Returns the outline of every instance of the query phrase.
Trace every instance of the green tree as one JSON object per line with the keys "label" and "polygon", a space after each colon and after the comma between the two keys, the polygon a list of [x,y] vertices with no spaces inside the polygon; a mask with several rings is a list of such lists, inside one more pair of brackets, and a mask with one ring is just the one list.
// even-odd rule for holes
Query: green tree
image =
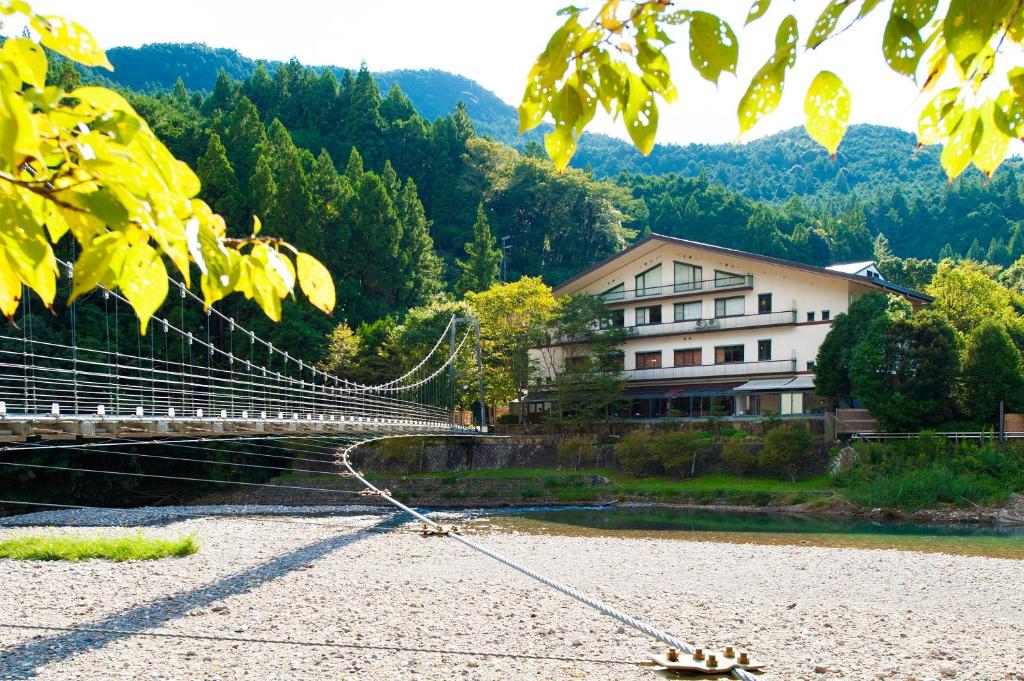
{"label": "green tree", "polygon": [[348,94],[349,101],[347,114],[343,121],[343,137],[353,147],[358,146],[363,159],[369,168],[376,170],[382,169],[386,153],[384,136],[385,124],[380,112],[381,101],[380,92],[364,62],[361,66]]}
{"label": "green tree", "polygon": [[206,151],[197,163],[197,174],[203,185],[202,194],[212,208],[223,216],[231,232],[241,237],[249,227],[243,199],[238,186],[238,181],[227,157],[225,148],[218,134],[214,131],[210,136]]}
{"label": "green tree", "polygon": [[1017,316],[1012,306],[1012,293],[995,280],[993,268],[969,259],[958,263],[946,260],[940,263],[931,283],[924,291],[935,299],[929,307],[945,318],[963,338],[988,319],[1008,324]]}
{"label": "green tree", "polygon": [[402,223],[382,181],[376,173],[363,172],[345,209],[344,218],[350,226],[353,244],[359,244],[360,251],[373,257],[355,257],[351,259],[349,275],[357,286],[355,298],[349,301],[348,310],[351,319],[363,321],[379,318],[391,313],[398,307],[398,291],[396,284],[404,274],[405,260],[400,248],[402,239]]}
{"label": "green tree", "polygon": [[[600,298],[586,295],[578,295],[561,299],[549,329],[549,337],[544,343],[540,353],[537,377],[554,377],[554,398],[558,405],[555,418],[570,425],[603,422],[610,427],[611,420],[624,405],[626,380],[623,375],[623,348],[626,338],[625,328],[616,325],[612,312]],[[537,385],[536,392],[551,392],[550,385]]]}
{"label": "green tree", "polygon": [[[250,198],[256,196],[249,186],[250,179],[255,169],[256,162],[267,141],[266,131],[255,106],[245,95],[237,99],[229,117],[227,127],[224,134],[228,156],[235,171],[240,185],[244,189],[248,189]],[[250,205],[254,205],[254,201],[250,201]]]}
{"label": "green tree", "polygon": [[261,155],[257,160],[255,170],[250,181],[250,193],[253,198],[255,211],[259,214],[263,215],[269,220],[275,222],[279,219],[277,196],[277,185],[272,168],[267,158]]}
{"label": "green tree", "polygon": [[356,294],[351,289],[349,280],[345,275],[347,266],[351,259],[351,228],[344,216],[345,207],[352,197],[353,190],[347,178],[339,174],[327,150],[322,150],[315,162],[313,170],[309,178],[309,185],[312,203],[310,212],[324,243],[324,261],[339,284],[339,295],[342,300],[348,301]]}
{"label": "green tree", "polygon": [[208,115],[218,111],[225,111],[230,108],[235,91],[234,84],[223,68],[218,71],[217,78],[212,93],[204,102],[204,112]]}
{"label": "green tree", "polygon": [[526,428],[525,395],[538,368],[530,359],[529,349],[543,344],[548,326],[551,322],[557,308],[557,303],[550,288],[539,277],[524,277],[516,281],[505,284],[495,284],[485,291],[467,293],[465,299],[479,320],[481,328],[481,348],[483,357],[486,397],[489,404],[518,402],[520,409],[520,423]]}
{"label": "green tree", "polygon": [[444,290],[443,275],[443,262],[435,253],[427,219],[414,182],[410,177],[402,187],[397,198],[397,212],[402,225],[402,235],[400,249],[405,262],[401,280],[402,292],[399,303],[400,307],[412,307],[425,304],[432,297]]}
{"label": "green tree", "polygon": [[343,322],[334,327],[327,339],[327,347],[323,357],[317,364],[318,368],[327,372],[346,377],[350,375],[355,365],[361,349],[361,340],[347,323]]}
{"label": "green tree", "polygon": [[862,296],[849,305],[848,312],[837,315],[828,333],[819,348],[815,363],[815,390],[819,395],[850,404],[854,397],[852,382],[850,376],[850,366],[854,349],[865,336],[873,321],[886,313],[888,302],[886,296],[878,293],[870,293]]}
{"label": "green tree", "polygon": [[850,372],[853,392],[885,429],[900,431],[915,431],[921,428],[940,423],[953,415],[952,392],[959,375],[959,342],[956,332],[943,316],[930,311],[920,312],[911,317],[904,302],[895,307],[891,298],[888,314],[876,318],[871,324],[867,333],[853,351]]}
{"label": "green tree", "polygon": [[275,118],[270,125],[265,151],[277,184],[276,206],[279,229],[282,234],[316,256],[321,258],[323,251],[323,237],[310,211],[313,201],[300,153],[281,121]]}
{"label": "green tree", "polygon": [[1024,374],[1022,374],[1021,353],[1014,344],[1004,325],[996,321],[990,320],[984,322],[969,334],[965,347],[962,364],[962,410],[969,417],[990,422],[997,417],[1000,401],[1005,401],[1009,412],[1024,406]]}
{"label": "green tree", "polygon": [[496,238],[492,235],[486,212],[481,202],[478,206],[476,220],[473,226],[473,240],[465,244],[466,261],[459,260],[455,262],[462,272],[456,288],[461,293],[472,291],[483,291],[489,288],[497,278],[501,256],[501,252],[496,246]]}

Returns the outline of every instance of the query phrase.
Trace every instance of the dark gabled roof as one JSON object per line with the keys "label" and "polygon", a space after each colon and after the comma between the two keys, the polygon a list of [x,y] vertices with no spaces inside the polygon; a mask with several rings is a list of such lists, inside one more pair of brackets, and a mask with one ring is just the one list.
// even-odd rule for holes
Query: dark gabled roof
{"label": "dark gabled roof", "polygon": [[926,302],[931,302],[932,298],[926,294],[883,280],[832,270],[825,268],[715,245],[681,238],[658,234],[652,234],[566,280],[554,288],[555,294],[574,282],[611,262],[652,241],[660,241],[664,243],[675,244],[719,254],[745,258],[774,265],[852,281],[899,293]]}

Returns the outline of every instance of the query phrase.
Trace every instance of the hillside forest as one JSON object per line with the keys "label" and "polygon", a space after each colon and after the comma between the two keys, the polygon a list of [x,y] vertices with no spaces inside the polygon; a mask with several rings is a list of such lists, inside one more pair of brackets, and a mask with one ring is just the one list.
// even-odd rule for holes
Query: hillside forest
{"label": "hillside forest", "polygon": [[[500,133],[501,107],[489,102],[480,133],[471,111],[483,97],[461,102],[450,75],[434,71],[373,75],[366,69],[309,68],[295,61],[274,64],[246,61],[225,65],[223,52],[195,45],[111,49],[117,77],[132,79],[136,90],[112,80],[173,153],[198,171],[205,200],[225,217],[233,236],[249,234],[252,214],[258,214],[268,229],[321,259],[329,267],[338,290],[337,320],[290,303],[281,325],[269,325],[240,301],[225,301],[236,318],[277,343],[300,349],[302,360],[319,362],[328,348],[325,339],[340,320],[372,340],[373,331],[400,323],[408,310],[431,304],[452,305],[467,292],[488,288],[498,267],[497,239],[507,236],[506,279],[532,276],[552,286],[653,231],[819,265],[874,258],[894,282],[924,288],[941,258],[968,258],[1009,269],[1024,253],[1019,163],[1012,160],[990,180],[970,174],[945,187],[933,149],[914,150],[910,134],[876,126],[853,127],[834,162],[796,130],[740,146],[659,147],[648,159],[626,153],[624,143],[595,135],[577,156],[585,166],[557,174],[534,137],[516,141]],[[51,76],[65,87],[99,77],[53,58]],[[209,89],[192,87],[180,76],[167,88],[144,67],[157,60]],[[399,82],[404,83],[435,112],[446,97],[452,107],[441,115],[423,116]]]}

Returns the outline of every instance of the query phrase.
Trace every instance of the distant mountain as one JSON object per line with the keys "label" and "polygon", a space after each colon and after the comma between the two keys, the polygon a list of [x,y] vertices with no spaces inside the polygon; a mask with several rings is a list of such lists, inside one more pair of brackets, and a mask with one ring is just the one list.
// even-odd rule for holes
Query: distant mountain
{"label": "distant mountain", "polygon": [[[643,156],[629,143],[603,134],[585,134],[572,165],[591,169],[597,176],[615,176],[620,173],[706,175],[750,197],[770,201],[785,201],[794,195],[823,197],[871,194],[897,186],[912,187],[915,192],[936,192],[945,187],[945,177],[938,161],[938,147],[915,149],[915,135],[886,125],[852,125],[834,160],[799,127],[742,144],[657,145],[648,157]],[[91,71],[90,74],[139,91],[169,90],[180,76],[190,90],[211,91],[220,68],[235,80],[249,77],[258,62],[236,51],[199,44],[164,43],[138,47],[115,47],[107,52],[116,71]],[[540,140],[540,132],[531,133],[525,139],[517,136],[518,119],[516,109],[473,80],[440,70],[400,70],[374,74],[384,93],[395,82],[408,96],[419,113],[430,121],[451,111],[459,100],[464,102],[478,133],[521,147],[528,140]],[[1005,166],[1021,170],[1021,159],[1011,159]],[[345,67],[321,66],[314,69],[330,68],[340,76]],[[263,61],[271,72],[282,62]]]}
{"label": "distant mountain", "polygon": [[[139,92],[149,92],[171,89],[179,76],[189,90],[211,91],[221,68],[234,80],[247,79],[261,60],[271,73],[283,62],[251,59],[232,49],[212,47],[197,43],[159,43],[137,47],[114,47],[106,52],[115,70],[83,69],[91,76],[105,79]],[[506,142],[513,142],[516,136],[517,116],[516,109],[473,80],[441,70],[397,70],[373,74],[379,86],[384,93],[395,83],[405,92],[421,115],[431,120],[451,112],[458,100],[464,102],[478,132]],[[340,78],[346,66],[312,66],[316,71],[328,67]]]}

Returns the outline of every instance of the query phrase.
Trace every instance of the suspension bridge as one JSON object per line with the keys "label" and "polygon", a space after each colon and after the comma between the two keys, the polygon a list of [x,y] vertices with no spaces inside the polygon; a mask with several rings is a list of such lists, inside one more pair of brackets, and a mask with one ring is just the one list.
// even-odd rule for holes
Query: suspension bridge
{"label": "suspension bridge", "polygon": [[[261,488],[333,495],[346,501],[370,496],[422,522],[423,534],[443,536],[484,555],[671,647],[667,655],[656,660],[662,665],[722,674],[749,680],[759,665],[730,651],[711,654],[505,556],[403,504],[389,490],[376,487],[353,463],[352,454],[362,444],[394,437],[475,437],[486,431],[479,326],[475,319],[452,316],[420,359],[395,378],[374,384],[358,383],[315,366],[267,340],[215,307],[210,307],[180,282],[170,281],[171,296],[143,336],[128,303],[119,292],[100,287],[56,314],[34,308],[30,295],[24,296],[15,321],[0,332],[0,470],[37,474],[237,488]],[[71,499],[33,498],[28,484],[17,499],[0,499],[0,503],[17,507],[84,508]],[[285,472],[337,476],[356,483],[347,487],[295,484],[277,479]],[[463,405],[475,403],[481,409],[476,419]]]}

